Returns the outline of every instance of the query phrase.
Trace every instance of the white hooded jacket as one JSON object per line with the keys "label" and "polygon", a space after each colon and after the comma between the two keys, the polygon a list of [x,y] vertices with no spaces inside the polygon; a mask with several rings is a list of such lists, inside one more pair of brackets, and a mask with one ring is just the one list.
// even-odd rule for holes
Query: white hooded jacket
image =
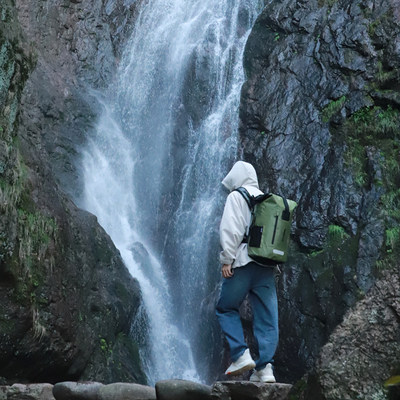
{"label": "white hooded jacket", "polygon": [[240,187],[244,187],[248,191],[250,195],[256,196],[263,193],[259,190],[257,175],[254,168],[251,164],[241,161],[237,161],[234,165],[222,182],[222,183],[231,193],[228,195],[220,225],[220,243],[223,250],[220,254],[220,262],[223,264],[232,264],[233,269],[255,261],[249,257],[247,251],[247,244],[242,242],[243,238],[248,231],[249,226],[251,222],[251,212],[245,200],[241,194],[234,190]]}

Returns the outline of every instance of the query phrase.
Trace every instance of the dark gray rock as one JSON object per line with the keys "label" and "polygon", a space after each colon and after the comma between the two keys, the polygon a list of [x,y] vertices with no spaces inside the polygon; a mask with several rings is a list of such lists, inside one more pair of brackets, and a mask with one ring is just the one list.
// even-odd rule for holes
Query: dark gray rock
{"label": "dark gray rock", "polygon": [[53,395],[56,400],[98,400],[98,395],[99,389],[104,385],[97,382],[59,382],[54,385],[53,390]]}
{"label": "dark gray rock", "polygon": [[164,380],[156,383],[155,387],[157,398],[157,400],[211,400],[211,387],[209,386],[185,380]]}
{"label": "dark gray rock", "polygon": [[295,381],[314,365],[320,350],[348,310],[355,305],[373,285],[379,274],[378,269],[392,265],[399,257],[399,236],[394,233],[400,222],[397,190],[400,177],[398,169],[398,153],[400,122],[397,100],[400,92],[399,57],[400,26],[397,1],[376,0],[365,3],[355,3],[349,0],[335,2],[314,0],[273,0],[267,2],[248,39],[244,62],[248,81],[243,85],[240,109],[240,135],[244,158],[256,166],[262,189],[283,194],[299,202],[295,218],[291,256],[278,278],[281,336],[276,361],[276,375],[284,381]]}
{"label": "dark gray rock", "polygon": [[[92,115],[86,100],[80,97],[79,80],[84,78],[85,62],[94,62],[96,57],[111,56],[99,66],[102,72],[109,74],[114,63],[108,24],[100,24],[101,16],[94,14],[103,12],[102,2],[87,4],[59,2],[17,2],[5,0],[0,3],[0,290],[0,374],[4,383],[94,379],[105,382],[120,380],[145,382],[146,378],[141,370],[137,346],[130,337],[130,330],[141,301],[140,288],[125,267],[119,253],[94,216],[77,208],[60,187],[56,179],[57,167],[48,152],[53,144],[65,139],[71,154],[75,152],[73,133],[82,132],[74,128],[75,121],[85,129],[84,119]],[[82,53],[69,52],[75,39],[82,45]],[[94,42],[88,41],[85,24],[91,33],[102,32]],[[65,157],[59,165],[67,165]],[[90,16],[90,22],[80,18]]]}
{"label": "dark gray rock", "polygon": [[293,390],[293,395],[300,399],[311,399],[348,400],[356,398],[361,398],[367,400],[386,398],[386,391],[383,386],[383,382],[400,371],[400,280],[398,268],[387,271],[365,298],[347,313],[343,321],[335,330],[331,336],[328,343],[323,347],[314,372],[304,381]]}
{"label": "dark gray rock", "polygon": [[125,383],[114,383],[107,385],[103,386],[99,391],[98,398],[100,400],[156,400],[156,393],[154,388],[147,386],[137,384]]}
{"label": "dark gray rock", "polygon": [[218,382],[213,385],[212,392],[212,399],[217,400],[285,400],[287,397],[292,386],[288,384],[282,384],[278,383],[274,384],[268,384],[245,381],[227,381],[225,382]]}
{"label": "dark gray rock", "polygon": [[28,385],[20,384],[15,384],[11,386],[0,386],[0,400],[55,400],[52,393],[53,386],[50,384],[26,384]]}
{"label": "dark gray rock", "polygon": [[81,191],[80,152],[96,120],[98,106],[93,89],[106,87],[112,79],[117,67],[122,47],[130,35],[136,15],[136,8],[142,1],[106,0],[97,0],[90,2],[67,2],[58,0],[54,1],[34,2],[16,1],[18,20],[23,33],[28,39],[21,42],[22,47],[36,56],[36,67],[31,73],[24,90],[21,122],[23,131],[29,131],[30,144],[35,146],[37,155],[34,162],[38,163],[41,158],[52,166],[52,173],[61,184],[62,189],[78,199]]}

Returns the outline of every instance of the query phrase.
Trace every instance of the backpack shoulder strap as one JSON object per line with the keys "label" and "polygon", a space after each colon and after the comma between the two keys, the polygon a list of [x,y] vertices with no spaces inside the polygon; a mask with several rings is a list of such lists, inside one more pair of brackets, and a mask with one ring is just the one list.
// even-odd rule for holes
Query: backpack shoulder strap
{"label": "backpack shoulder strap", "polygon": [[[251,220],[253,220],[254,216],[254,207],[256,203],[255,197],[250,195],[248,191],[243,187],[238,188],[234,190],[238,192],[242,195],[246,202],[251,212]],[[247,230],[245,233],[243,238],[242,243],[248,243],[249,237],[249,226]]]}
{"label": "backpack shoulder strap", "polygon": [[240,187],[234,190],[235,191],[239,192],[242,195],[250,209],[251,210],[253,209],[255,204],[254,197],[250,195],[248,191],[243,187]]}

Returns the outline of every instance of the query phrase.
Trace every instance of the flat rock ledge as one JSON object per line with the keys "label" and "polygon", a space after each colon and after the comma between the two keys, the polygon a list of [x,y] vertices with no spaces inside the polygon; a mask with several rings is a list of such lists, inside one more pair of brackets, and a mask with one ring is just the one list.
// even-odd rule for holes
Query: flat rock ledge
{"label": "flat rock ledge", "polygon": [[214,400],[286,400],[293,385],[279,383],[269,384],[244,381],[221,381],[214,384],[212,388],[211,399]]}
{"label": "flat rock ledge", "polygon": [[287,400],[289,392],[292,386],[288,384],[267,384],[244,381],[228,381],[216,382],[213,386],[209,386],[185,380],[165,380],[157,382],[155,388],[148,386],[131,383],[115,383],[106,385],[96,382],[61,382],[54,385],[48,384],[15,384],[11,386],[0,386],[0,400]]}

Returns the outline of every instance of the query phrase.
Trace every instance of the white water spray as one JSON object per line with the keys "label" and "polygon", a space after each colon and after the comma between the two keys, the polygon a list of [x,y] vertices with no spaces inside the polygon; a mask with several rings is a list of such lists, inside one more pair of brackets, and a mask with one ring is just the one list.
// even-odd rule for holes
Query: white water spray
{"label": "white water spray", "polygon": [[240,90],[244,80],[242,55],[249,32],[262,5],[259,0],[150,0],[142,3],[131,39],[122,58],[117,81],[109,90],[107,103],[102,102],[103,112],[94,135],[84,155],[85,208],[94,213],[114,241],[131,273],[140,283],[149,323],[150,354],[141,354],[150,383],[169,378],[204,379],[206,372],[196,370],[191,347],[195,345],[199,327],[199,305],[210,289],[206,279],[215,280],[217,244],[217,220],[221,209],[220,182],[237,153],[237,133]]}

